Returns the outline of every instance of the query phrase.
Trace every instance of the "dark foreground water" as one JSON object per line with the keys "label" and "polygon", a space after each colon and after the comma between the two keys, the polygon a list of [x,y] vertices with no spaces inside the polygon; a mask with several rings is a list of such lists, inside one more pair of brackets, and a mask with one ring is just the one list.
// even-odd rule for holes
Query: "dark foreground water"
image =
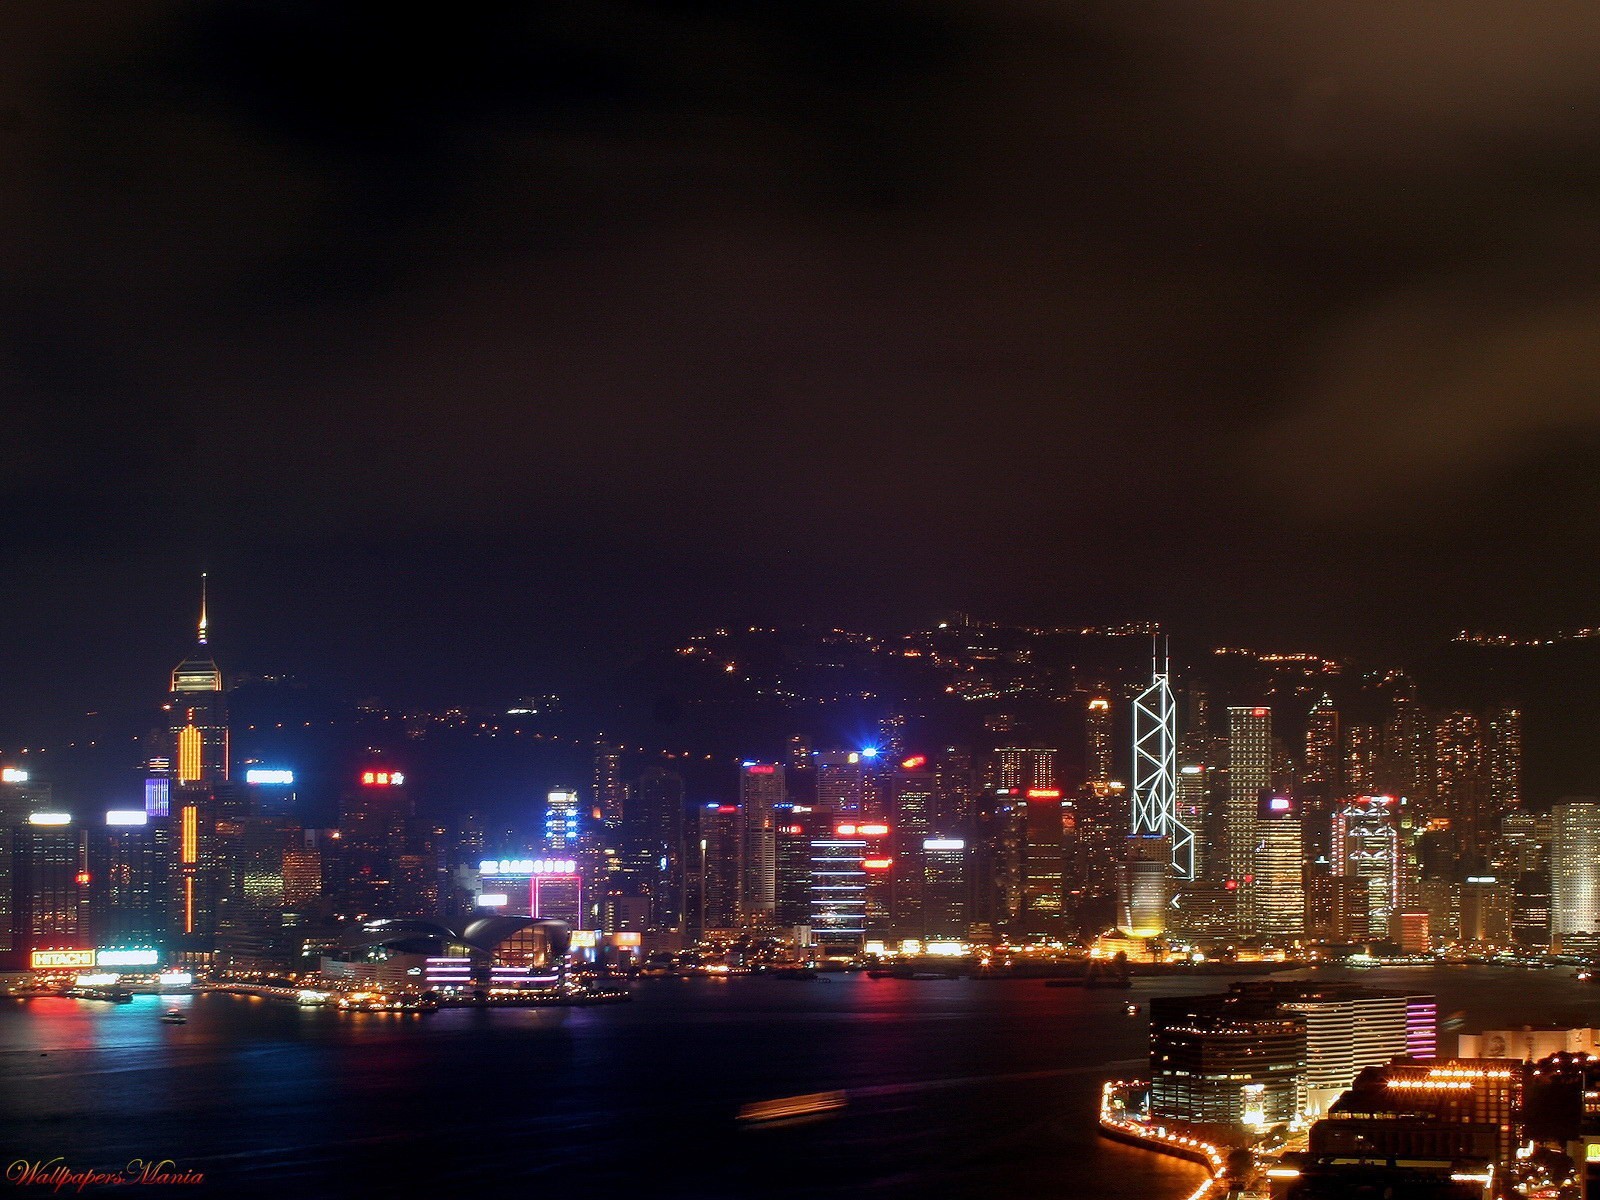
{"label": "dark foreground water", "polygon": [[[1098,1140],[1092,1117],[1101,1079],[1143,1073],[1146,1021],[1122,1015],[1127,998],[1221,989],[1222,979],[1140,981],[1131,993],[1047,988],[1037,981],[892,981],[853,976],[806,983],[748,980],[642,983],[633,1004],[574,1010],[445,1011],[430,1016],[342,1015],[223,995],[181,1000],[191,1019],[180,1027],[157,1022],[170,1000],[144,996],[122,1007],[66,1000],[0,1003],[0,1154],[5,1162],[60,1157],[73,1167],[115,1171],[132,1158],[165,1159],[206,1175],[205,1187],[116,1188],[121,1194],[322,1197],[435,1193],[442,1196],[863,1197],[1059,1196],[1178,1199],[1200,1178],[1198,1167]],[[1460,1013],[1464,1030],[1556,1019],[1585,1024],[1600,1022],[1600,992],[1561,973],[1460,968],[1353,972],[1370,984],[1437,991],[1443,1014]],[[744,1102],[837,1088],[849,1091],[849,1107],[824,1119],[778,1128],[741,1128],[735,1114]]]}

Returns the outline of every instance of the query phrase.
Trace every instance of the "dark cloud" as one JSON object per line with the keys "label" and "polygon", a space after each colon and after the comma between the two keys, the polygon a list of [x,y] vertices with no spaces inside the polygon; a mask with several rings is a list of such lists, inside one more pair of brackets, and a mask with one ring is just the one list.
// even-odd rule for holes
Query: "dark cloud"
{"label": "dark cloud", "polygon": [[[99,571],[189,574],[204,561],[288,594],[263,610],[259,652],[383,675],[385,655],[410,655],[406,676],[469,687],[484,668],[456,653],[461,626],[394,597],[396,578],[495,636],[495,687],[574,659],[561,621],[617,653],[660,630],[722,617],[899,616],[956,606],[1068,618],[1157,615],[1215,635],[1391,645],[1467,624],[1588,619],[1596,404],[1597,28],[1588,7],[1164,4],[493,4],[411,17],[386,6],[318,3],[187,5],[153,3],[9,9],[0,78],[6,241],[0,279],[0,382],[13,403],[4,488],[9,551],[38,565],[7,610],[30,622]],[[184,593],[176,583],[138,588],[143,622]],[[1366,602],[1375,587],[1394,597],[1379,630]],[[46,665],[22,655],[21,679],[43,680]]]}

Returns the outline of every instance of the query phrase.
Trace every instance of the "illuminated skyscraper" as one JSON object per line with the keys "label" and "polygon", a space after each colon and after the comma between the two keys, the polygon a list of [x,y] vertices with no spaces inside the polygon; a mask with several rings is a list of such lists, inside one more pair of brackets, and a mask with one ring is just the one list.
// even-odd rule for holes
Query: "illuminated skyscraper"
{"label": "illuminated skyscraper", "polygon": [[1065,901],[1064,873],[1065,863],[1065,827],[1067,812],[1060,790],[1053,789],[1031,789],[1023,799],[1019,811],[1023,829],[1021,919],[1022,932],[1061,935]]}
{"label": "illuminated skyscraper", "polygon": [[1497,816],[1502,816],[1521,806],[1522,742],[1522,715],[1519,709],[1508,705],[1491,711],[1486,722],[1486,749],[1491,807]]}
{"label": "illuminated skyscraper", "polygon": [[1590,798],[1571,798],[1552,806],[1553,832],[1550,860],[1551,903],[1551,943],[1554,951],[1593,950],[1600,946],[1600,803]]}
{"label": "illuminated skyscraper", "polygon": [[1482,726],[1477,716],[1469,711],[1453,711],[1442,716],[1434,725],[1433,750],[1435,801],[1427,815],[1448,819],[1451,841],[1458,855],[1482,851],[1497,827],[1497,815],[1490,812],[1490,790],[1486,767]]}
{"label": "illuminated skyscraper", "polygon": [[1224,879],[1231,882],[1236,892],[1240,926],[1247,929],[1253,920],[1253,886],[1257,814],[1260,798],[1271,788],[1272,726],[1270,709],[1262,706],[1229,707],[1228,795],[1223,824],[1224,852],[1222,866]]}
{"label": "illuminated skyscraper", "polygon": [[1377,937],[1388,937],[1391,916],[1403,901],[1403,856],[1395,798],[1386,796],[1361,796],[1347,802],[1334,814],[1332,836],[1334,874],[1338,876],[1356,878],[1364,882],[1367,894],[1368,934]]}
{"label": "illuminated skyscraper", "polygon": [[1113,766],[1113,737],[1111,704],[1107,698],[1094,698],[1088,702],[1085,719],[1086,731],[1086,761],[1087,778],[1088,782],[1104,782],[1112,778]]}
{"label": "illuminated skyscraper", "polygon": [[229,778],[229,740],[227,710],[222,675],[209,651],[205,578],[204,574],[196,649],[172,671],[169,698],[166,704],[168,741],[165,754],[170,760],[174,777],[179,784],[223,782]]}
{"label": "illuminated skyscraper", "polygon": [[998,788],[1012,790],[1020,793],[1035,789],[1051,789],[1057,787],[1055,761],[1058,750],[1051,748],[1028,748],[1009,747],[996,750],[995,783]]}
{"label": "illuminated skyscraper", "polygon": [[700,931],[735,929],[739,923],[739,905],[743,866],[741,836],[743,822],[739,805],[711,803],[698,807],[698,839],[693,863],[695,906],[698,921],[694,923]]}
{"label": "illuminated skyscraper", "polygon": [[1166,664],[1152,663],[1152,682],[1134,702],[1134,743],[1131,838],[1165,838],[1170,850],[1172,872],[1177,879],[1191,880],[1195,873],[1194,831],[1179,820],[1177,812],[1176,709]]}
{"label": "illuminated skyscraper", "polygon": [[593,792],[595,811],[603,829],[615,836],[622,826],[627,795],[627,790],[622,773],[622,758],[620,749],[601,738],[594,745]]}
{"label": "illuminated skyscraper", "polygon": [[769,925],[774,919],[776,900],[776,813],[786,802],[784,767],[780,764],[746,761],[740,769],[740,805],[744,823],[742,919],[748,925]]}
{"label": "illuminated skyscraper", "polygon": [[544,842],[546,853],[558,856],[576,848],[581,830],[581,815],[578,793],[574,789],[558,788],[548,792],[544,816]]}
{"label": "illuminated skyscraper", "polygon": [[1254,856],[1255,930],[1264,936],[1283,938],[1298,937],[1304,933],[1305,915],[1303,827],[1295,802],[1287,796],[1269,795],[1263,797],[1258,807],[1257,822],[1258,845]]}
{"label": "illuminated skyscraper", "polygon": [[1350,725],[1345,732],[1343,762],[1343,793],[1355,795],[1373,794],[1376,786],[1376,771],[1379,747],[1379,733],[1377,727],[1369,724]]}
{"label": "illuminated skyscraper", "polygon": [[834,813],[856,815],[861,813],[865,790],[864,769],[860,751],[822,751],[814,755],[817,771],[817,808]]}
{"label": "illuminated skyscraper", "polygon": [[1341,768],[1339,715],[1328,695],[1324,694],[1311,709],[1307,722],[1305,745],[1305,767],[1302,782],[1307,792],[1323,799],[1330,799],[1340,794]]}

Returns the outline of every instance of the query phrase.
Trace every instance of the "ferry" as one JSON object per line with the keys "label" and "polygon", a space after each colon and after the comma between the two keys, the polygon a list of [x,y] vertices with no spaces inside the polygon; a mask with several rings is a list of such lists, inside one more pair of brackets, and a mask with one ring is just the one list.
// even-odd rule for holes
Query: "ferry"
{"label": "ferry", "polygon": [[187,1023],[187,1017],[181,1010],[175,1009],[171,1009],[162,1015],[160,1019],[161,1023],[174,1024],[183,1024]]}

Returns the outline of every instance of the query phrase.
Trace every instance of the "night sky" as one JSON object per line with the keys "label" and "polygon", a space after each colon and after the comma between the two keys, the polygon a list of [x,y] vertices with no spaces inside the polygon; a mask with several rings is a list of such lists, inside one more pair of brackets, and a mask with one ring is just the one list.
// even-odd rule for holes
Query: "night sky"
{"label": "night sky", "polygon": [[1050,623],[1154,618],[1211,640],[1399,655],[1463,626],[1531,631],[1595,622],[1600,494],[1600,27],[1591,4],[887,3],[558,3],[400,8],[338,3],[174,4],[13,4],[0,13],[0,382],[6,403],[0,723],[155,692],[184,641],[199,570],[213,572],[215,632],[226,663],[347,682],[357,694],[480,699],[566,686],[660,640],[720,621],[923,622],[955,609]]}

